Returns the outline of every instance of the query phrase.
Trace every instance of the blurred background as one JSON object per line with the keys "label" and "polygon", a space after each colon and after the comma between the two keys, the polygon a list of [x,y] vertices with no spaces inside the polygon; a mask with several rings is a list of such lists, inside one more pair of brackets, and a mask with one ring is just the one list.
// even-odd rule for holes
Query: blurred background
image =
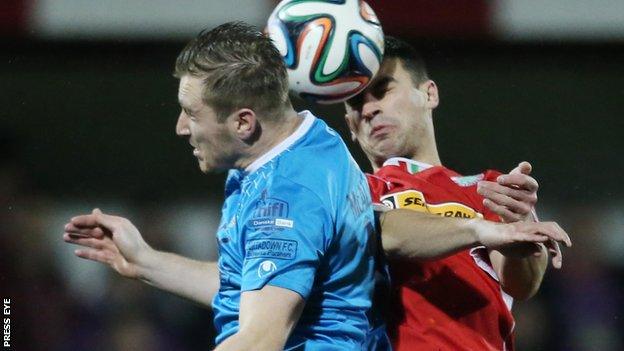
{"label": "blurred background", "polygon": [[[71,216],[98,208],[130,217],[153,247],[207,260],[216,258],[214,232],[218,223],[224,175],[201,175],[189,144],[175,136],[177,81],[171,75],[176,54],[199,30],[233,20],[245,20],[261,27],[277,1],[265,0],[151,0],[1,0],[0,5],[0,235],[0,298],[12,299],[12,344],[15,350],[207,350],[212,344],[211,311],[137,282],[121,279],[103,266],[75,258],[73,248],[61,241],[62,227]],[[422,53],[441,92],[441,105],[434,113],[438,145],[445,165],[467,175],[488,168],[511,170],[520,160],[530,160],[541,186],[538,210],[542,220],[557,220],[571,235],[575,246],[565,251],[563,271],[550,270],[537,297],[515,305],[518,350],[623,350],[624,304],[624,160],[624,2],[608,0],[498,0],[369,0],[388,33],[411,41]],[[313,110],[347,138],[342,106],[308,106],[298,101],[296,106]],[[370,170],[358,147],[349,144],[364,170]]]}

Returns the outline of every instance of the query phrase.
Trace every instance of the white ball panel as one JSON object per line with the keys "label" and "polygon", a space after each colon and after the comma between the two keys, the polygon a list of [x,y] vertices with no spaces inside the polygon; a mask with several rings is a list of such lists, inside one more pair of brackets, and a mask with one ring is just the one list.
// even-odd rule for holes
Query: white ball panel
{"label": "white ball panel", "polygon": [[372,72],[376,72],[379,70],[380,64],[374,51],[368,46],[364,44],[360,43],[358,46],[358,51],[364,65]]}
{"label": "white ball panel", "polygon": [[285,36],[283,31],[277,25],[273,25],[269,24],[267,28],[269,35],[273,42],[273,43],[278,50],[281,56],[285,57],[288,53],[287,39]]}
{"label": "white ball panel", "polygon": [[300,50],[296,53],[298,56],[298,66],[293,70],[288,70],[291,89],[298,91],[300,91],[305,84],[310,81],[309,76],[312,69],[313,60],[316,50],[317,49],[322,36],[322,28],[317,27],[309,31],[303,41]]}
{"label": "white ball panel", "polygon": [[[350,33],[355,32],[359,33],[377,46],[377,51],[364,44],[358,44],[357,50],[358,54],[366,68],[374,75],[379,70],[380,62],[376,52],[383,52],[383,33],[380,26],[367,22],[360,14],[360,0],[348,0],[343,4],[338,4],[321,1],[313,1],[293,3],[293,0],[283,0],[271,16],[271,20],[278,21],[285,21],[289,28],[298,28],[299,35],[306,34],[306,38],[293,38],[292,46],[296,46],[298,41],[302,40],[301,49],[295,52],[297,65],[296,69],[288,71],[290,87],[295,93],[322,96],[318,102],[336,102],[344,100],[336,97],[361,91],[365,86],[359,81],[336,83],[339,79],[354,75],[354,72],[337,72],[347,56],[349,48],[348,37]],[[326,48],[319,48],[323,34],[323,26],[301,29],[301,25],[305,26],[306,22],[294,17],[311,16],[316,18],[323,17],[333,19],[332,42],[326,42]],[[321,49],[327,54],[325,63],[319,70],[324,75],[330,75],[338,73],[336,80],[323,85],[315,84],[313,68],[314,58]],[[273,37],[280,52],[283,56],[287,55],[287,40],[292,40],[282,33],[278,33],[277,28],[269,29],[269,33]],[[366,17],[375,21],[376,18],[371,8],[364,4],[363,10],[367,13]],[[361,78],[373,78],[370,76]]]}
{"label": "white ball panel", "polygon": [[358,88],[361,84],[358,82],[346,82],[342,83],[323,86],[313,84],[309,80],[302,84],[301,83],[301,88],[300,93],[306,93],[318,95],[339,95],[343,94],[348,91],[351,91]]}
{"label": "white ball panel", "polygon": [[329,51],[326,63],[322,71],[324,75],[328,75],[334,72],[339,68],[341,63],[342,63],[347,52],[347,32],[339,30],[341,28],[335,27],[334,30],[334,36],[330,47],[325,49],[329,49]]}

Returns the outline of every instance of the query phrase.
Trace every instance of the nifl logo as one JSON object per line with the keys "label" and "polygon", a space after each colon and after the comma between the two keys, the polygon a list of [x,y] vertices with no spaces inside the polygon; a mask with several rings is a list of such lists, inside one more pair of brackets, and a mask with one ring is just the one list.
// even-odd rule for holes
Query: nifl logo
{"label": "nifl logo", "polygon": [[287,220],[289,209],[289,205],[287,202],[280,199],[267,197],[266,190],[262,194],[261,198],[257,202],[255,208],[251,216],[251,219],[246,222],[248,226],[254,229],[278,229],[278,227],[285,228],[292,228],[293,222]]}
{"label": "nifl logo", "polygon": [[261,263],[258,268],[258,277],[262,278],[270,274],[276,270],[277,268],[274,262],[270,261],[271,260],[266,260]]}
{"label": "nifl logo", "polygon": [[267,198],[264,192],[262,198],[256,203],[256,207],[253,213],[252,218],[256,219],[260,218],[264,218],[271,217],[271,218],[280,217],[284,218],[288,216],[288,203],[282,200],[274,198]]}

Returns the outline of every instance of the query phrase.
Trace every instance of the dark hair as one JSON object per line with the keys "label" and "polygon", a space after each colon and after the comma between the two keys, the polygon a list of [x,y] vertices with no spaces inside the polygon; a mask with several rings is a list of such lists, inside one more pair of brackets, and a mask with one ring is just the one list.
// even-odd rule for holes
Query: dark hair
{"label": "dark hair", "polygon": [[410,74],[414,85],[416,86],[424,82],[429,79],[426,66],[424,61],[417,51],[413,46],[402,40],[391,36],[385,36],[385,40],[384,59],[400,59],[404,67]]}
{"label": "dark hair", "polygon": [[289,103],[287,73],[282,57],[269,38],[264,35],[253,27],[242,22],[228,22],[210,30],[204,30],[185,47],[176,59],[174,76],[179,78],[187,74],[202,78],[204,83],[203,102],[214,109],[219,120],[223,121],[228,115],[238,108],[247,107],[268,118],[281,118],[281,110]]}

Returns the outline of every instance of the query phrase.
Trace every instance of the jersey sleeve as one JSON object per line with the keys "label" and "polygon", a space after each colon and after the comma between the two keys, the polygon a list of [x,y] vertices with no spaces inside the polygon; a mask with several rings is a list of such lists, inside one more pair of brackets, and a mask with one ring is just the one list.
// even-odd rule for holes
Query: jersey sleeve
{"label": "jersey sleeve", "polygon": [[374,205],[381,205],[380,197],[386,192],[387,185],[385,181],[382,177],[375,174],[366,174],[366,179],[369,186],[371,198]]}
{"label": "jersey sleeve", "polygon": [[332,219],[329,209],[324,205],[319,196],[309,189],[285,178],[278,178],[269,189],[263,192],[246,219],[244,234],[244,259],[242,269],[241,291],[246,291],[262,289],[266,285],[276,286],[294,291],[306,299],[309,295],[322,259],[330,242],[333,231]]}

